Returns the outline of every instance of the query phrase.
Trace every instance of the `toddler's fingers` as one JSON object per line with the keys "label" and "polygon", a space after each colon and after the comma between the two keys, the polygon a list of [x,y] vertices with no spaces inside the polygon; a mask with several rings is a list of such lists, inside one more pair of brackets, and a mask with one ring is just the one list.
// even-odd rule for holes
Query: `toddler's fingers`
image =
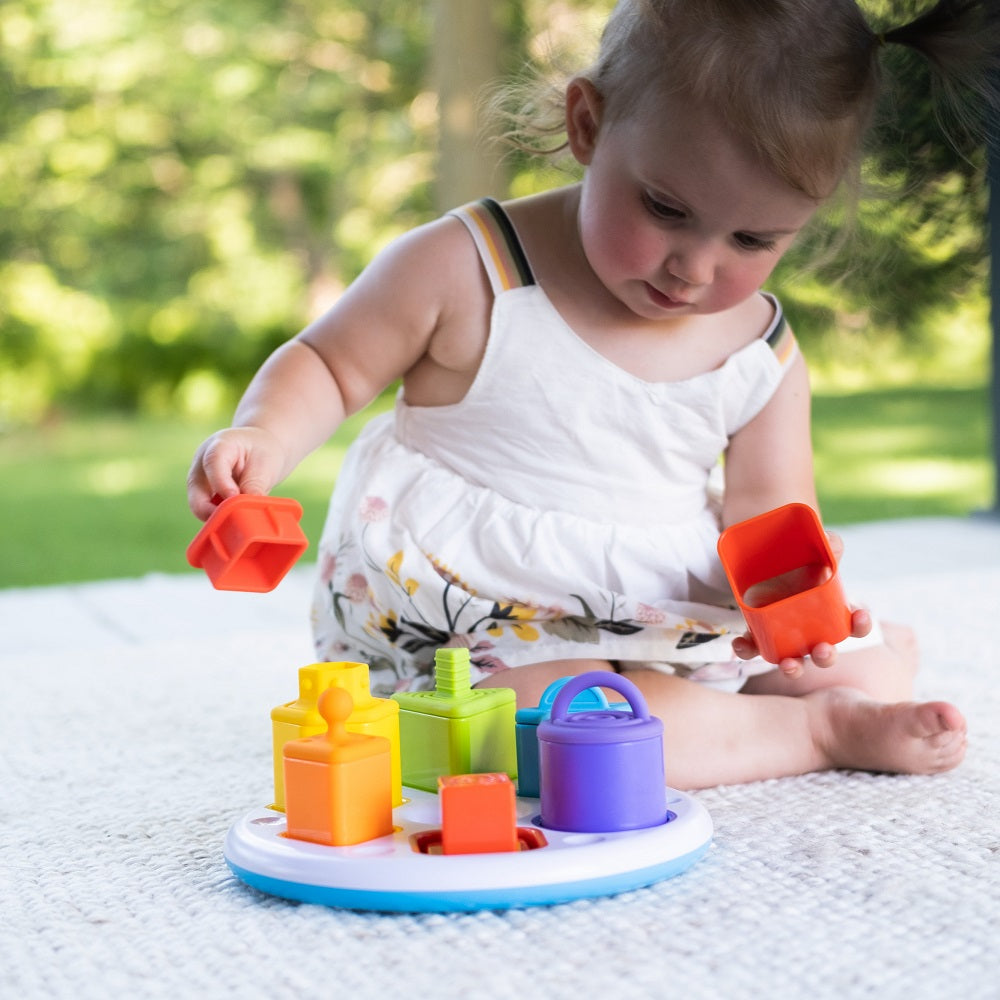
{"label": "toddler's fingers", "polygon": [[219,502],[242,492],[263,492],[248,487],[251,453],[238,442],[226,437],[217,437],[209,442],[204,451],[201,463],[207,485]]}
{"label": "toddler's fingers", "polygon": [[836,659],[836,650],[834,646],[829,643],[820,643],[811,651],[810,656],[815,665],[822,668],[832,666]]}
{"label": "toddler's fingers", "polygon": [[829,544],[834,557],[838,564],[842,557],[844,549],[844,543],[842,537],[837,533],[828,530],[826,533]]}
{"label": "toddler's fingers", "polygon": [[224,448],[220,448],[216,440],[211,440],[201,446],[196,453],[188,474],[187,485],[189,505],[193,513],[201,520],[206,520],[213,512],[217,504],[222,500],[239,493],[240,489],[233,475],[233,467],[235,459],[227,458]]}
{"label": "toddler's fingers", "polygon": [[778,669],[782,674],[790,679],[795,679],[802,675],[804,668],[804,660],[801,658],[788,657],[781,660],[778,664]]}
{"label": "toddler's fingers", "polygon": [[866,636],[870,633],[873,626],[871,614],[867,608],[855,608],[852,612],[852,625],[851,636],[859,638]]}
{"label": "toddler's fingers", "polygon": [[192,469],[192,473],[188,480],[187,489],[189,506],[196,517],[203,521],[208,519],[212,514],[217,506],[225,497],[208,484],[203,475],[198,475]]}
{"label": "toddler's fingers", "polygon": [[759,655],[759,651],[750,634],[746,634],[735,637],[732,642],[732,648],[734,655],[741,659],[751,659]]}

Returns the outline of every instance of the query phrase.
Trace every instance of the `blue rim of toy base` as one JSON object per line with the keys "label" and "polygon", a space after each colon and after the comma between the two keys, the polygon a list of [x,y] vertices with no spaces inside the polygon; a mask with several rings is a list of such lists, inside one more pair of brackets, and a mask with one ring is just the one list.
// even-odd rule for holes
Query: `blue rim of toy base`
{"label": "blue rim of toy base", "polygon": [[460,892],[385,892],[309,885],[272,878],[247,871],[227,859],[230,870],[247,885],[264,893],[294,901],[355,910],[398,913],[433,912],[463,912],[514,909],[557,904],[582,899],[610,896],[650,886],[684,872],[702,857],[712,845],[710,841],[694,851],[661,864],[627,873],[553,885]]}
{"label": "blue rim of toy base", "polygon": [[436,794],[404,788],[404,803],[393,811],[394,832],[379,839],[345,847],[331,847],[286,837],[285,815],[273,809],[257,808],[232,824],[223,850],[227,865],[238,878],[257,891],[296,901],[349,909],[388,912],[439,912],[523,908],[616,894],[645,887],[684,872],[709,850],[713,834],[711,818],[703,806],[688,794],[665,788],[668,822],[647,828],[593,834],[553,830],[540,823],[537,798],[517,798],[518,825],[538,828],[545,840],[544,846],[511,853],[443,855],[419,853],[412,844],[419,836],[440,827],[440,803]]}

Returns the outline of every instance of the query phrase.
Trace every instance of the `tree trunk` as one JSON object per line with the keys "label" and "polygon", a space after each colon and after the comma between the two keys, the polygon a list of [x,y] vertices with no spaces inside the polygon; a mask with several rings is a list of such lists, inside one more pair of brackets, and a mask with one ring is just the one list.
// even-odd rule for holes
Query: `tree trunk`
{"label": "tree trunk", "polygon": [[497,20],[495,0],[434,0],[433,75],[439,101],[439,153],[435,191],[436,207],[442,211],[487,195],[505,197],[507,189],[507,177],[501,161],[503,153],[483,134],[479,105],[486,87],[500,78],[503,32]]}

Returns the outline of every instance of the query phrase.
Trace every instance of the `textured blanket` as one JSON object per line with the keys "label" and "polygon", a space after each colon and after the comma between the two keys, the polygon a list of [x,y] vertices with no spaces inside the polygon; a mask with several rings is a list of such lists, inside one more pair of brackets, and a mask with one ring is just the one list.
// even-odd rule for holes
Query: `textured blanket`
{"label": "textured blanket", "polygon": [[715,840],[709,854],[683,875],[620,896],[524,910],[451,915],[386,915],[295,904],[259,894],[232,877],[222,858],[223,839],[234,818],[271,800],[270,708],[295,697],[296,669],[311,661],[308,622],[309,568],[297,569],[269,596],[216,593],[201,574],[0,592],[0,996],[38,998],[201,996],[321,997],[483,997],[856,998],[1000,998],[1000,651],[993,634],[1000,607],[1000,523],[974,519],[897,522],[851,528],[844,568],[850,589],[887,617],[913,623],[924,647],[919,696],[951,698],[966,711],[970,724],[969,758],[956,772],[929,778],[837,772],[698,792],[715,822]]}

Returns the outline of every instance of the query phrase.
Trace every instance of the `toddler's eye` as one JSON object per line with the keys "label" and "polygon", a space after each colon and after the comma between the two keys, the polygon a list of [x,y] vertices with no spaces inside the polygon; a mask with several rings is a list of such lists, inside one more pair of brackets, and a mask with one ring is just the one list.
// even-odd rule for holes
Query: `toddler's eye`
{"label": "toddler's eye", "polygon": [[643,203],[650,214],[656,218],[666,220],[672,220],[683,218],[684,214],[683,211],[671,205],[657,199],[648,193],[643,193]]}
{"label": "toddler's eye", "polygon": [[769,251],[774,249],[776,244],[775,240],[757,236],[747,233],[737,233],[734,237],[735,241],[740,248],[749,251]]}

